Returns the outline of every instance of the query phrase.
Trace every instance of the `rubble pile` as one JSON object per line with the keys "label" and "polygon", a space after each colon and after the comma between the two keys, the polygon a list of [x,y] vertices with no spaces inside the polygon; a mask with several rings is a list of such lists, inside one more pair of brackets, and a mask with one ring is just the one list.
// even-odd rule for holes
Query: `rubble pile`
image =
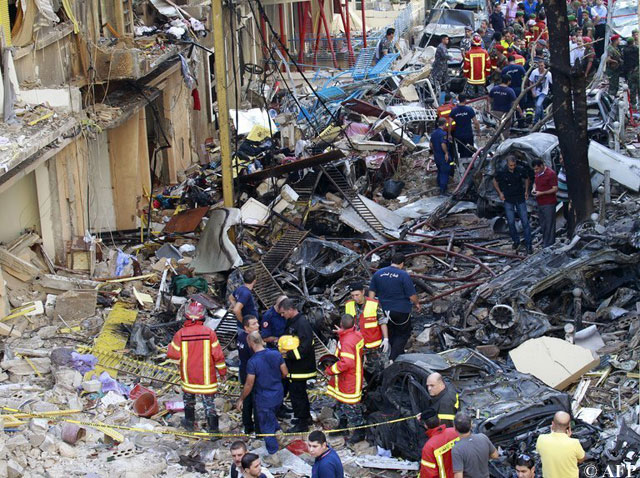
{"label": "rubble pile", "polygon": [[[474,416],[474,428],[488,436],[501,453],[491,464],[492,477],[509,477],[517,455],[532,452],[558,410],[573,413],[573,434],[587,452],[586,467],[639,462],[640,238],[638,167],[630,152],[613,147],[613,131],[594,137],[588,154],[597,213],[574,228],[559,217],[557,232],[566,236],[545,248],[538,236],[543,222],[527,192],[527,203],[534,240],[531,255],[512,241],[494,179],[512,157],[530,174],[532,161],[541,159],[547,167],[560,170],[560,148],[552,127],[541,133],[513,127],[514,138],[498,141],[486,96],[468,104],[482,121],[472,157],[457,157],[451,169],[450,192],[441,191],[430,138],[439,116],[440,86],[432,83],[432,50],[389,54],[363,72],[357,67],[334,76],[322,72],[298,85],[292,78],[284,90],[274,85],[287,62],[272,66],[271,79],[248,84],[239,110],[232,110],[234,153],[232,172],[238,208],[223,204],[223,167],[219,144],[211,139],[201,161],[182,172],[176,185],[154,188],[139,206],[140,230],[97,234],[90,231],[68,244],[67,264],[54,264],[34,230],[0,247],[0,297],[9,307],[0,311],[0,426],[0,476],[183,476],[228,476],[230,443],[240,437],[264,455],[261,437],[243,433],[242,414],[233,406],[243,390],[239,378],[238,324],[230,296],[243,282],[243,272],[255,272],[253,293],[262,313],[272,307],[282,294],[295,299],[313,327],[316,359],[337,349],[336,330],[353,282],[368,282],[376,271],[391,264],[394,253],[403,253],[422,308],[413,314],[412,333],[404,352],[365,387],[366,439],[352,445],[331,430],[339,428],[323,373],[309,383],[314,428],[329,430],[330,445],[339,452],[347,476],[384,477],[413,476],[419,465],[425,430],[412,418],[430,406],[426,377],[440,372],[460,394],[460,408]],[[216,396],[220,434],[208,435],[202,422],[192,434],[183,429],[184,407],[178,366],[166,356],[175,333],[183,326],[189,301],[201,303],[206,312],[204,325],[216,332],[230,374]],[[284,437],[268,468],[278,477],[310,476],[312,460],[301,435]],[[149,48],[150,55],[167,55],[161,38],[201,32],[202,23],[189,17],[168,21],[160,30],[137,27],[135,45]],[[116,107],[94,108],[92,121],[108,121]],[[24,121],[38,121],[43,108],[25,112]]]}

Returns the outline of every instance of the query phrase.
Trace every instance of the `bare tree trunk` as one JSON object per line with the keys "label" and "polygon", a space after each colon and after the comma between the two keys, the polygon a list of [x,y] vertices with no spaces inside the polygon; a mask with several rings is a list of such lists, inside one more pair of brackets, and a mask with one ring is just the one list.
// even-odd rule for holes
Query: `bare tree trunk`
{"label": "bare tree trunk", "polygon": [[566,171],[569,197],[572,204],[571,210],[576,224],[589,218],[593,210],[593,204],[588,157],[586,90],[584,71],[579,63],[571,70],[569,53],[567,9],[565,0],[549,0],[544,4],[547,17],[552,63],[550,69],[552,74],[553,116]]}

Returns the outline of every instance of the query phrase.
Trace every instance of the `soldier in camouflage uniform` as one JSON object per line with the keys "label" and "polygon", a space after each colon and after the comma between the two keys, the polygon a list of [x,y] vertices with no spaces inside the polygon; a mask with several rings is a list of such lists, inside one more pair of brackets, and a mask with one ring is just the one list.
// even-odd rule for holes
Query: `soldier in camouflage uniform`
{"label": "soldier in camouflage uniform", "polygon": [[526,26],[524,22],[524,13],[525,12],[521,11],[516,12],[516,17],[515,21],[512,26],[515,35],[517,39],[524,39],[525,29],[526,31]]}
{"label": "soldier in camouflage uniform", "polygon": [[629,88],[630,98],[630,105],[636,110],[638,106],[639,80],[639,65],[638,42],[638,30],[633,30],[633,36],[627,40],[627,45],[624,50],[623,55],[623,64],[625,76]]}
{"label": "soldier in camouflage uniform", "polygon": [[609,95],[616,96],[619,86],[620,73],[622,69],[622,53],[619,48],[620,36],[618,35],[611,35],[610,43],[607,49],[607,75],[609,78]]}
{"label": "soldier in camouflage uniform", "polygon": [[445,90],[448,86],[449,81],[448,64],[450,57],[447,46],[449,42],[449,35],[442,35],[441,41],[436,50],[434,61],[432,65],[431,77],[432,85],[441,91]]}

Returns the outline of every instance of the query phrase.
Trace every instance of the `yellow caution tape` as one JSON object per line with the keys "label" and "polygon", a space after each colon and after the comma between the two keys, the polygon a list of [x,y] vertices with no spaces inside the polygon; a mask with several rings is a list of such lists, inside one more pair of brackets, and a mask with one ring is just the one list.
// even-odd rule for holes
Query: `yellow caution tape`
{"label": "yellow caution tape", "polygon": [[[105,430],[119,430],[140,433],[178,436],[195,439],[210,438],[256,438],[286,436],[305,436],[310,432],[296,433],[252,434],[236,433],[222,433],[194,432],[167,430],[151,430],[140,428],[121,425],[105,424],[101,422],[96,423],[66,418],[60,418],[59,420],[79,425],[92,427],[100,430],[106,433]],[[330,434],[349,432],[362,429],[372,428],[384,425],[399,423],[417,418],[417,414],[412,416],[404,417],[377,423],[322,431],[326,434]],[[23,413],[18,410],[7,407],[0,407],[0,409],[10,412],[17,412],[31,418],[46,418],[51,419],[55,417],[38,414],[31,414]]]}

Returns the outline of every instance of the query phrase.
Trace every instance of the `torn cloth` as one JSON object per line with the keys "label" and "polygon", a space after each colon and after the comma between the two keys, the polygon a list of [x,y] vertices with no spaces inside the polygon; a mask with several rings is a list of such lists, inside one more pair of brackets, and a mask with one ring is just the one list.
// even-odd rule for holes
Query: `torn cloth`
{"label": "torn cloth", "polygon": [[185,83],[192,91],[195,86],[196,82],[190,70],[187,59],[180,53],[179,56],[181,63],[181,68],[183,76]]}

